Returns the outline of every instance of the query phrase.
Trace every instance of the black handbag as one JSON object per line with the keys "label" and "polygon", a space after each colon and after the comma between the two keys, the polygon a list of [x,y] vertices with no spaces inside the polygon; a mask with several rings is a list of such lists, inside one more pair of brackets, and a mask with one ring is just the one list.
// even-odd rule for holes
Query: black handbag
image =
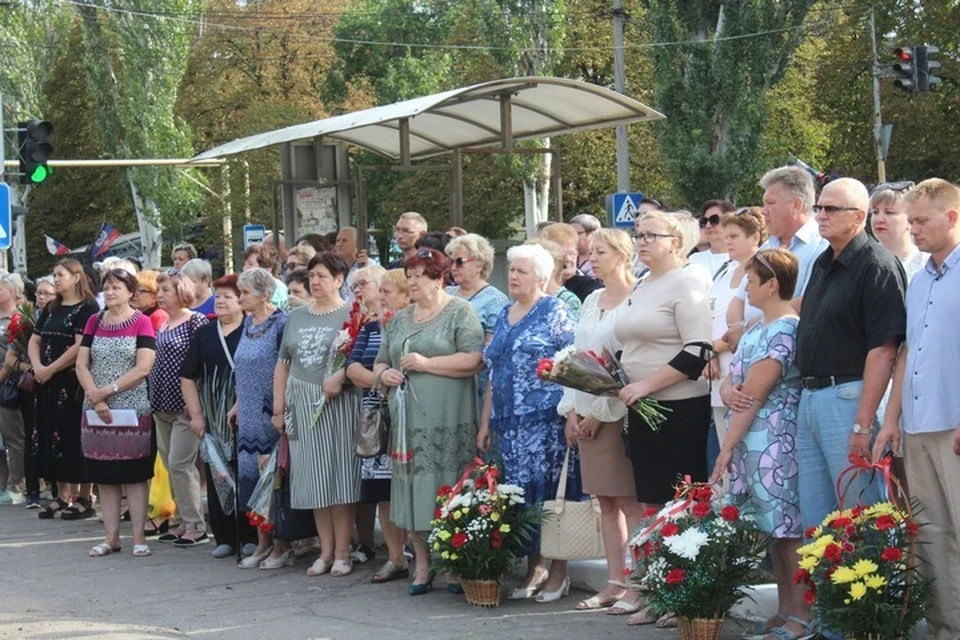
{"label": "black handbag", "polygon": [[312,510],[291,509],[290,504],[289,477],[285,474],[280,474],[281,478],[279,487],[275,489],[271,505],[273,529],[272,535],[276,539],[283,541],[291,541],[315,537],[317,533]]}
{"label": "black handbag", "polygon": [[[382,393],[378,402],[374,406],[361,407],[357,420],[355,430],[355,451],[357,456],[361,458],[372,458],[386,452],[388,448],[390,419],[386,396]],[[379,381],[379,374],[375,379],[373,389],[377,389]]]}
{"label": "black handbag", "polygon": [[8,409],[15,409],[19,408],[20,402],[20,393],[18,388],[20,376],[14,372],[10,372],[10,374],[0,387],[0,407]]}

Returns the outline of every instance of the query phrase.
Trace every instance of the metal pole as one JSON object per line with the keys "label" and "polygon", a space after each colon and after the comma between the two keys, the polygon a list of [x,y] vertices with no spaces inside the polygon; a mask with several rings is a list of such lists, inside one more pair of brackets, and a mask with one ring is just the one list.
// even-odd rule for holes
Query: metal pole
{"label": "metal pole", "polygon": [[[222,184],[221,193],[221,199],[223,207],[223,216],[222,225],[224,248],[224,270],[226,274],[230,274],[234,272],[233,232],[232,221],[231,194],[229,164],[226,164],[221,167],[221,180]],[[277,239],[276,244],[279,250],[279,242]],[[275,238],[280,238],[276,234]]]}
{"label": "metal pole", "polygon": [[452,166],[451,187],[452,191],[451,204],[451,223],[455,226],[463,227],[463,214],[464,210],[463,195],[463,154],[461,148],[456,148],[453,153]]}
{"label": "metal pole", "polygon": [[3,127],[3,106],[2,91],[0,91],[0,166],[0,181],[2,181],[5,177],[5,131]]}
{"label": "metal pole", "polygon": [[[624,36],[624,21],[625,13],[623,9],[622,0],[613,0],[613,31],[614,53],[614,71],[615,89],[618,93],[626,94],[625,79]],[[627,129],[626,125],[617,125],[616,130],[617,184],[619,192],[630,192],[630,187],[629,155]]]}
{"label": "metal pole", "polygon": [[883,150],[883,132],[880,90],[880,67],[878,59],[875,18],[875,11],[871,5],[869,20],[870,36],[872,48],[873,103],[874,109],[874,147],[877,166],[878,183],[886,182],[885,161]]}
{"label": "metal pole", "polygon": [[244,169],[244,189],[245,207],[244,209],[245,223],[249,224],[251,218],[250,195],[250,168],[248,160],[243,160],[242,162]]}

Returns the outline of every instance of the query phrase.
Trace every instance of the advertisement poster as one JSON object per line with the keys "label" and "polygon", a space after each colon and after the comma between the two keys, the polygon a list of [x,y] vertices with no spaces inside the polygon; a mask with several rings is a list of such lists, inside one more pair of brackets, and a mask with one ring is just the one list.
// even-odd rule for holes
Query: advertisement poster
{"label": "advertisement poster", "polygon": [[338,231],[338,227],[336,204],[336,188],[328,188],[306,187],[296,189],[296,210],[298,229],[298,235],[313,233],[324,234]]}

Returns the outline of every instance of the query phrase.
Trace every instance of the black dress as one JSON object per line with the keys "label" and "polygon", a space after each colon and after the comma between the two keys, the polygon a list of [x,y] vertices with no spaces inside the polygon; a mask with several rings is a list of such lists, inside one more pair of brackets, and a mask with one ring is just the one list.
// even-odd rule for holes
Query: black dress
{"label": "black dress", "polygon": [[[34,393],[34,413],[35,425],[31,447],[36,473],[50,482],[78,483],[87,481],[82,448],[80,422],[83,398],[73,365],[56,374],[44,384],[37,382]],[[61,305],[52,311],[44,309],[36,322],[34,333],[40,337],[40,357],[42,366],[48,366],[59,358],[76,343],[76,338],[82,334],[88,318],[100,311],[97,302],[90,300],[73,305]]]}

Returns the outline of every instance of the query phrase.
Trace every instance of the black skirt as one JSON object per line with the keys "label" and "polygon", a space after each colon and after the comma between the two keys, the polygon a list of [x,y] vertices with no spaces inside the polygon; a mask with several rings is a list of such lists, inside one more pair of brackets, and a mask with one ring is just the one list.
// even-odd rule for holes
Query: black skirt
{"label": "black skirt", "polygon": [[650,504],[663,504],[672,499],[679,480],[688,475],[694,481],[707,481],[706,447],[711,415],[710,395],[682,400],[660,401],[663,406],[673,410],[666,414],[666,420],[655,433],[634,411],[628,411],[629,427],[627,437],[627,451],[633,466],[638,501]]}

